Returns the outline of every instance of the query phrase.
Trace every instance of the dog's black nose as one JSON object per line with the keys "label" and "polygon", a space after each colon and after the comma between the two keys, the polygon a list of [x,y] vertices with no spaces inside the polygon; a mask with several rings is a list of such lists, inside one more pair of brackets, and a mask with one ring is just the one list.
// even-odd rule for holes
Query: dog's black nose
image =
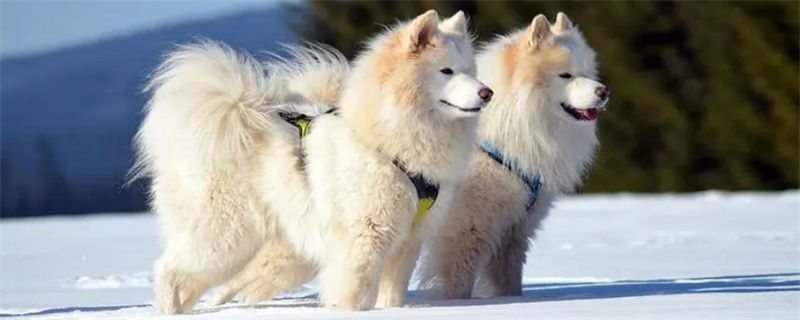
{"label": "dog's black nose", "polygon": [[603,86],[605,87],[598,87],[596,90],[596,95],[602,100],[607,100],[610,94],[610,90],[607,87]]}
{"label": "dog's black nose", "polygon": [[483,101],[488,103],[491,99],[493,95],[493,91],[491,89],[484,87],[485,88],[480,89],[478,94]]}

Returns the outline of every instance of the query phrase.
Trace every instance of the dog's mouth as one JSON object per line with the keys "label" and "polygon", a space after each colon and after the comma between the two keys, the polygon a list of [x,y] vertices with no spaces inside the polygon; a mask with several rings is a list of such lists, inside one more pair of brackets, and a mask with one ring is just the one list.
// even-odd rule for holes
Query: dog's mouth
{"label": "dog's mouth", "polygon": [[595,121],[599,116],[599,114],[603,108],[603,106],[582,109],[576,108],[566,103],[562,102],[561,105],[562,109],[570,115],[575,119],[579,121]]}
{"label": "dog's mouth", "polygon": [[438,101],[446,105],[457,109],[462,112],[469,113],[477,113],[481,111],[482,109],[484,104],[481,104],[481,106],[472,108],[463,108],[453,104],[443,99],[441,99]]}

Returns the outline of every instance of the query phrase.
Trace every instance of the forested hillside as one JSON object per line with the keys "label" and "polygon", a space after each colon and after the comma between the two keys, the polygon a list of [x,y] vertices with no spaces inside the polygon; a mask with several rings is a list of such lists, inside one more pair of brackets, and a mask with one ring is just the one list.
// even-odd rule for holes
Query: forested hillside
{"label": "forested hillside", "polygon": [[744,2],[563,2],[439,1],[353,2],[311,1],[309,10],[295,10],[293,27],[308,39],[329,43],[352,56],[362,40],[398,19],[411,17],[429,8],[436,8],[445,16],[463,9],[472,19],[474,29],[480,41],[490,40],[493,36],[526,26],[537,13],[544,13],[552,20],[558,11],[566,12],[583,32],[597,52],[601,78],[613,91],[609,112],[603,114],[599,121],[601,148],[584,190],[592,192],[636,191],[685,191],[709,189],[747,189],[774,190],[798,187],[800,148],[798,62],[798,13],[798,1]]}

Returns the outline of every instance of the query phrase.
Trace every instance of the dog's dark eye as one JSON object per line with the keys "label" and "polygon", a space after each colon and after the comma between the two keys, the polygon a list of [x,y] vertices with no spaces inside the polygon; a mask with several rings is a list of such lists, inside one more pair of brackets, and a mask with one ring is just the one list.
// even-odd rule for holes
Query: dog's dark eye
{"label": "dog's dark eye", "polygon": [[446,75],[451,75],[453,74],[453,70],[449,68],[444,68],[440,70],[440,72]]}
{"label": "dog's dark eye", "polygon": [[558,75],[560,76],[558,77],[565,79],[570,79],[574,76],[572,74],[568,73],[563,73]]}

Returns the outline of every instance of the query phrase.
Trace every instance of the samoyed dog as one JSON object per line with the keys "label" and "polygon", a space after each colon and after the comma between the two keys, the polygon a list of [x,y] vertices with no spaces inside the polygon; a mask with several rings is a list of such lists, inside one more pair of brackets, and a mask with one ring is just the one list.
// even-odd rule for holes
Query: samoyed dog
{"label": "samoyed dog", "polygon": [[449,208],[448,221],[436,234],[427,253],[425,267],[421,270],[423,287],[429,289],[434,297],[469,298],[474,295],[485,296],[520,295],[522,270],[530,240],[534,238],[554,199],[563,194],[574,191],[592,161],[598,141],[596,135],[596,119],[608,102],[610,90],[597,80],[595,54],[578,30],[563,13],[559,13],[552,26],[544,15],[536,16],[528,28],[498,38],[484,47],[477,57],[479,78],[496,90],[497,94],[481,117],[479,132],[480,149],[471,160],[466,178],[458,187],[453,204]]}
{"label": "samoyed dog", "polygon": [[[151,177],[152,209],[157,213],[164,243],[163,253],[155,264],[155,305],[164,314],[189,312],[204,292],[238,274],[261,248],[285,260],[275,266],[276,276],[267,285],[284,286],[319,272],[322,304],[347,310],[373,309],[380,289],[385,304],[400,304],[426,231],[432,229],[450,204],[456,186],[463,177],[476,140],[479,113],[491,101],[492,91],[477,79],[471,40],[463,13],[440,22],[437,12],[431,10],[409,21],[398,23],[372,39],[350,67],[340,54],[315,47],[294,50],[295,59],[268,63],[265,72],[255,60],[212,41],[184,46],[169,55],[148,86],[153,95],[146,108],[146,116],[137,135],[138,159],[135,176]],[[334,95],[334,107],[319,103]]]}
{"label": "samoyed dog", "polygon": [[[594,53],[566,15],[559,13],[553,26],[541,15],[537,16],[529,27],[489,43],[478,56],[479,76],[500,91],[493,100],[491,108],[483,112],[480,128],[480,151],[473,155],[465,181],[458,188],[455,202],[445,216],[447,221],[431,240],[424,264],[420,269],[422,286],[435,297],[468,298],[474,295],[485,296],[516,295],[521,294],[521,273],[528,245],[556,197],[574,190],[580,183],[582,175],[590,165],[597,144],[595,123],[600,111],[607,106],[610,90],[597,81]],[[293,278],[291,273],[279,278],[292,280],[276,286],[274,275],[288,265],[300,270],[309,267],[287,258],[292,253],[276,244],[271,247],[265,246],[244,271],[224,287],[217,303],[223,303],[238,295],[241,302],[252,303],[270,299],[279,290],[290,289],[310,279],[313,272],[302,278]]]}

